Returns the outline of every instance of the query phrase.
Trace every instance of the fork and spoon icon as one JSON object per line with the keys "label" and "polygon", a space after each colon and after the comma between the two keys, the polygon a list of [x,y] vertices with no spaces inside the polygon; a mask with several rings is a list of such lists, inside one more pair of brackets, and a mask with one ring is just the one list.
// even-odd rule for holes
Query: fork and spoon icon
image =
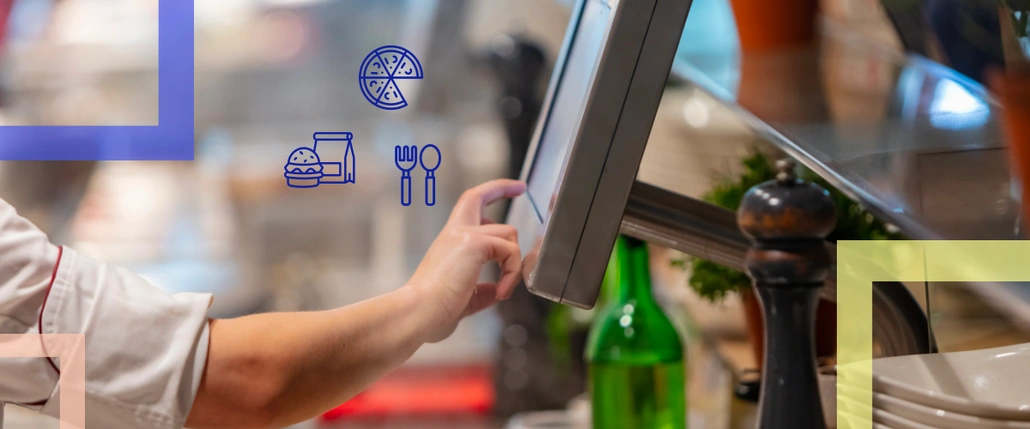
{"label": "fork and spoon icon", "polygon": [[[411,177],[410,172],[415,168],[416,164],[420,165],[425,172],[425,202],[427,206],[434,206],[436,201],[436,182],[435,171],[440,167],[441,155],[438,146],[429,144],[422,147],[421,152],[416,145],[395,146],[395,164],[402,174],[401,179],[400,197],[402,206],[411,206]],[[429,159],[427,163],[427,154]]]}

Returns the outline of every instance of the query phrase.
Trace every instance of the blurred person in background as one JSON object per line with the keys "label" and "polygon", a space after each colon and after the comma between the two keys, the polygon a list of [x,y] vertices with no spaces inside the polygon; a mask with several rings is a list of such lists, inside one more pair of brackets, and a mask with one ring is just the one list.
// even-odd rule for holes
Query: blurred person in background
{"label": "blurred person in background", "polygon": [[[522,194],[526,185],[514,180],[494,180],[465,192],[410,280],[395,291],[349,306],[326,311],[262,314],[217,321],[206,316],[212,295],[194,293],[166,294],[126,269],[91,260],[68,248],[53,245],[41,230],[17,214],[14,207],[0,199],[0,334],[84,334],[86,350],[86,427],[92,429],[165,428],[258,428],[281,427],[307,420],[351,398],[408,359],[421,345],[446,339],[462,319],[512,295],[521,278],[521,256],[514,227],[485,221],[482,210],[490,203]],[[44,358],[0,359],[0,415],[3,403],[17,404],[58,418],[60,362]],[[482,268],[495,260],[502,270],[498,283],[477,283]]]}

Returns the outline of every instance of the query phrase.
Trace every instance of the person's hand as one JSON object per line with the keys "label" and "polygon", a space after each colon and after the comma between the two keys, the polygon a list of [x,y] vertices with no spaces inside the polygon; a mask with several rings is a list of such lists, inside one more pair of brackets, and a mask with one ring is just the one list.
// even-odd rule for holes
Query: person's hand
{"label": "person's hand", "polygon": [[[495,180],[468,190],[460,198],[444,228],[432,244],[407,286],[417,289],[429,310],[436,313],[432,319],[437,322],[428,327],[427,342],[442,341],[452,333],[461,319],[490,306],[498,300],[509,299],[521,278],[521,258],[516,229],[510,225],[495,224],[483,218],[483,209],[491,203],[504,198],[511,198],[522,194],[527,187],[524,183],[512,180]],[[490,261],[495,261],[500,265],[502,273],[497,283],[477,283],[483,266]]]}

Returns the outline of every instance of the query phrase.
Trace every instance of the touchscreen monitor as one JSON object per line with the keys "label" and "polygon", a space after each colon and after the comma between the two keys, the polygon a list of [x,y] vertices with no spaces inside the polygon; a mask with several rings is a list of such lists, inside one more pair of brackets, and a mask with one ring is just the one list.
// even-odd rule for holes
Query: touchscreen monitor
{"label": "touchscreen monitor", "polygon": [[528,191],[513,202],[506,221],[517,227],[524,259],[523,276],[529,290],[541,296],[576,307],[591,308],[594,304],[623,213],[669,73],[690,4],[683,0],[579,0],[576,5],[550,83],[545,101],[521,176],[527,182]]}

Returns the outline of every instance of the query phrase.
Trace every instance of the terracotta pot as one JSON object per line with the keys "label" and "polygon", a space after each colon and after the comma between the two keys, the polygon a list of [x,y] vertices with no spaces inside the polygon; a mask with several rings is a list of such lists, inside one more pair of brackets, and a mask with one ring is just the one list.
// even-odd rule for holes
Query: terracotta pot
{"label": "terracotta pot", "polygon": [[757,368],[762,368],[764,352],[764,325],[762,315],[761,305],[751,289],[747,288],[742,290],[741,295],[743,306],[746,325],[751,344],[754,357]]}
{"label": "terracotta pot", "polygon": [[[749,288],[742,291],[742,297],[745,319],[757,367],[761,369],[764,359],[764,325],[761,310],[761,305],[752,290]],[[836,304],[821,299],[817,308],[816,323],[816,349],[817,357],[833,357],[836,353]]]}
{"label": "terracotta pot", "polygon": [[761,0],[731,0],[742,51],[761,51],[808,43],[814,39],[816,32],[816,18],[818,11],[818,0],[781,0],[777,1]]}
{"label": "terracotta pot", "polygon": [[1004,130],[1009,146],[1014,178],[1022,182],[1022,209],[1024,225],[1030,230],[1030,197],[1030,72],[997,72],[990,75],[990,82],[992,90],[999,96],[1002,106]]}

